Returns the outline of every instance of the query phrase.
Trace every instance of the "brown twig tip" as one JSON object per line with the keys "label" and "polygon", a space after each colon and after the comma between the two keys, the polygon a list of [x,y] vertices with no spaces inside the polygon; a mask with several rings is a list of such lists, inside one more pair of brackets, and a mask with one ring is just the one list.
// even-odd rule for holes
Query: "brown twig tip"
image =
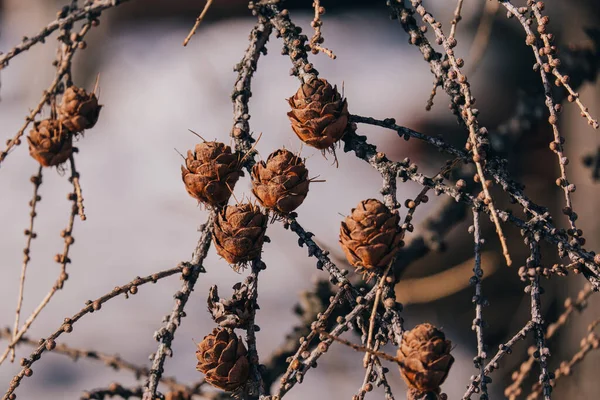
{"label": "brown twig tip", "polygon": [[195,23],[191,30],[190,31],[187,37],[184,39],[183,46],[187,46],[192,37],[196,32],[196,31],[200,25],[212,4],[214,0],[207,0],[207,1],[202,11],[197,18]]}
{"label": "brown twig tip", "polygon": [[73,185],[74,191],[76,197],[75,204],[76,205],[78,214],[81,220],[84,221],[87,219],[84,208],[82,191],[80,183],[80,176],[76,169],[73,154],[70,158],[71,170],[71,181]]}
{"label": "brown twig tip", "polygon": [[[538,32],[542,40],[544,47],[538,51],[541,57],[545,56],[547,63],[541,64],[545,73],[549,70],[556,78],[555,82],[556,86],[564,86],[569,94],[569,100],[573,99],[579,108],[581,113],[581,117],[586,118],[589,125],[594,129],[599,129],[598,121],[591,116],[587,107],[583,105],[579,98],[579,94],[574,91],[570,85],[570,77],[561,73],[558,68],[560,61],[557,48],[552,43],[551,34],[547,32],[547,26],[549,22],[549,18],[543,15],[544,2],[531,2],[530,6],[534,17],[538,25]],[[533,45],[534,43],[529,44]]]}
{"label": "brown twig tip", "polygon": [[449,37],[450,39],[454,39],[456,34],[456,29],[458,24],[462,19],[461,13],[463,5],[464,0],[458,0],[456,8],[454,12],[454,17],[452,21],[451,22],[451,29]]}
{"label": "brown twig tip", "polygon": [[[373,337],[375,329],[375,323],[377,315],[377,309],[379,306],[381,300],[384,284],[386,283],[386,279],[393,263],[393,258],[388,264],[387,268],[382,275],[377,286],[377,290],[371,313],[369,320],[369,327],[367,336],[366,347],[371,348],[372,347]],[[371,358],[370,354],[368,352],[363,359],[363,365],[366,369]],[[376,349],[375,347],[372,348]]]}
{"label": "brown twig tip", "polygon": [[325,8],[320,5],[320,0],[313,0],[314,14],[314,18],[311,24],[315,31],[313,36],[310,41],[309,45],[312,53],[315,54],[322,52],[332,59],[336,59],[337,57],[331,50],[320,45],[325,41],[322,35],[321,28],[323,23],[321,17],[325,12]]}
{"label": "brown twig tip", "polygon": [[383,352],[378,351],[365,346],[355,344],[347,340],[343,339],[336,335],[328,332],[323,329],[318,329],[317,332],[318,333],[326,338],[344,345],[351,348],[356,351],[360,352],[364,352],[386,360],[394,363],[400,365],[402,364],[398,358],[387,354]]}

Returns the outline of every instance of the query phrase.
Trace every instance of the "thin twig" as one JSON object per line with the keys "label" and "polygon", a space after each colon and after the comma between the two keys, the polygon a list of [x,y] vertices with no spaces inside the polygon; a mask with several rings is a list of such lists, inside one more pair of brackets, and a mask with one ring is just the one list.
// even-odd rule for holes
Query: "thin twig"
{"label": "thin twig", "polygon": [[557,67],[560,64],[553,55],[556,51],[552,45],[549,35],[546,31],[546,26],[549,20],[548,17],[542,16],[543,5],[533,2],[531,4],[531,8],[538,24],[538,30],[543,41],[544,45],[544,54],[547,56],[548,62],[547,66],[551,68],[551,72],[557,79],[556,83],[565,87],[571,97],[579,107],[582,117],[587,119],[588,124],[597,130],[600,126],[597,120],[591,116],[587,107],[585,107],[579,98],[579,94],[573,90],[569,83],[569,77],[560,72]]}
{"label": "thin twig", "polygon": [[[372,379],[374,371],[376,356],[370,353],[365,351],[365,355],[364,359],[365,365],[365,375],[361,386],[357,394],[353,399],[364,400],[366,393],[372,390],[372,385],[369,383]],[[379,348],[381,343],[377,339],[374,344],[366,346],[364,347],[371,349],[376,352]]]}
{"label": "thin twig", "polygon": [[[23,298],[26,274],[28,263],[30,260],[31,242],[37,235],[34,231],[34,221],[37,214],[36,211],[36,205],[41,200],[41,196],[39,196],[39,187],[42,182],[42,171],[43,167],[39,166],[37,175],[32,176],[30,180],[34,186],[34,190],[32,199],[29,204],[31,208],[29,226],[25,231],[25,235],[27,236],[26,244],[23,253],[24,253],[20,279],[17,305],[15,315],[15,321],[13,331],[14,333],[12,339],[13,341],[19,326],[20,317]],[[11,351],[11,362],[13,362],[15,357],[14,347]]]}
{"label": "thin twig", "polygon": [[338,342],[355,350],[359,352],[365,352],[394,363],[398,365],[404,365],[397,358],[389,355],[385,353],[359,345],[353,343],[347,340],[341,338],[337,335],[333,333],[329,333],[325,331],[320,331],[319,333],[332,341]]}
{"label": "thin twig", "polygon": [[458,0],[456,8],[454,12],[454,17],[452,21],[451,22],[451,30],[450,32],[449,39],[454,39],[456,34],[456,29],[458,24],[462,19],[461,12],[463,5],[464,0]]}
{"label": "thin twig", "polygon": [[332,59],[336,59],[336,55],[329,49],[320,45],[324,42],[324,38],[322,36],[321,28],[323,23],[321,17],[325,12],[325,8],[320,5],[320,0],[313,0],[314,14],[314,18],[311,24],[315,31],[313,36],[310,41],[310,47],[313,54],[318,54],[319,52],[323,52]]}
{"label": "thin twig", "polygon": [[380,384],[384,387],[384,400],[395,400],[395,397],[393,395],[391,387],[386,377],[385,373],[386,369],[383,367],[379,358],[375,357],[374,362],[374,369],[377,374],[376,386]]}
{"label": "thin twig", "polygon": [[[563,189],[565,200],[565,205],[567,209],[572,210],[571,192],[574,191],[574,185],[570,185],[566,173],[566,165],[568,161],[564,155],[563,150],[564,138],[561,138],[558,126],[558,116],[556,103],[553,97],[550,83],[548,79],[543,60],[541,59],[540,50],[536,44],[536,37],[528,24],[526,19],[513,4],[508,1],[502,1],[501,3],[521,24],[527,35],[527,43],[531,48],[537,64],[537,69],[539,72],[544,89],[545,103],[550,114],[548,121],[552,127],[554,139],[550,146],[551,150],[556,154],[560,172],[560,176],[557,180],[557,185]],[[572,212],[567,214],[572,231],[577,232],[576,222]],[[549,66],[547,66],[549,72]]]}
{"label": "thin twig", "polygon": [[[292,389],[296,383],[301,383],[305,374],[327,350],[332,340],[329,338],[321,342],[321,344],[311,351],[306,353],[303,362],[296,358],[296,362],[289,363],[293,372],[284,376],[281,381],[281,385],[277,392],[277,396],[281,397]],[[365,296],[358,299],[357,303],[351,311],[343,317],[339,317],[336,327],[332,330],[331,334],[337,336],[351,328],[353,321],[367,310],[374,298],[377,288],[375,287],[368,292]]]}
{"label": "thin twig", "polygon": [[[528,333],[533,330],[535,325],[533,321],[530,321],[507,342],[499,346],[499,349],[492,359],[485,365],[484,373],[486,376],[498,368],[498,362],[506,355],[512,353],[512,347],[519,341],[525,339]],[[464,400],[469,400],[479,385],[480,377],[476,376],[471,382],[462,398]]]}
{"label": "thin twig", "polygon": [[308,250],[309,257],[313,256],[317,258],[317,269],[325,269],[330,275],[330,282],[342,288],[347,287],[350,289],[347,294],[353,298],[357,296],[357,291],[346,277],[348,270],[341,270],[333,263],[329,257],[329,252],[320,248],[312,238],[314,235],[310,232],[307,231],[298,223],[295,212],[283,217],[284,228],[289,229],[297,234],[299,238],[299,243],[301,246],[306,245]]}
{"label": "thin twig", "polygon": [[80,184],[80,176],[79,172],[77,172],[73,155],[71,155],[70,160],[71,171],[72,171],[70,179],[74,187],[74,192],[76,196],[76,203],[78,211],[79,216],[82,221],[85,221],[87,217],[86,217],[84,208],[82,191]]}
{"label": "thin twig", "polygon": [[[550,382],[551,387],[555,387],[558,379],[569,376],[573,373],[572,371],[575,366],[583,361],[587,354],[594,350],[600,349],[600,339],[597,334],[593,331],[600,321],[596,320],[588,326],[588,331],[584,337],[580,342],[580,348],[568,361],[562,362],[558,368],[554,372],[554,377]],[[543,386],[537,381],[532,388],[532,392],[527,396],[527,400],[537,400],[543,393],[544,384]]]}
{"label": "thin twig", "polygon": [[183,43],[183,46],[187,46],[192,37],[196,32],[196,31],[200,25],[213,2],[213,0],[207,0],[207,1],[202,11],[199,16],[198,16],[194,25],[188,35],[185,39]]}
{"label": "thin twig", "polygon": [[[565,326],[571,316],[576,311],[580,313],[588,306],[588,299],[594,292],[590,284],[586,284],[582,290],[580,290],[576,298],[567,298],[564,303],[565,310],[561,313],[555,321],[547,326],[545,336],[546,340],[551,340],[561,327]],[[532,369],[535,360],[534,353],[536,348],[532,346],[528,352],[528,359],[521,364],[518,369],[513,372],[512,376],[513,382],[505,390],[504,395],[510,400],[515,400],[522,391],[521,387],[524,381],[528,376]]]}
{"label": "thin twig", "polygon": [[[380,278],[375,296],[371,313],[369,320],[369,326],[367,339],[366,344],[366,348],[371,348],[372,341],[375,328],[375,322],[377,314],[377,309],[380,303],[384,285],[386,281],[387,276],[390,270],[393,263],[393,259],[388,265],[385,271]],[[369,353],[366,353],[363,362],[364,367],[366,368],[371,358]]]}
{"label": "thin twig", "polygon": [[286,359],[287,368],[281,378],[282,386],[286,383],[299,367],[301,364],[301,358],[303,358],[304,353],[307,352],[312,342],[318,333],[319,329],[324,329],[327,323],[329,318],[346,294],[347,288],[340,288],[330,302],[326,309],[322,313],[318,314],[316,321],[310,323],[310,333],[304,337],[302,335],[299,341],[300,345],[292,356]]}
{"label": "thin twig", "polygon": [[[60,272],[56,281],[50,290],[27,319],[24,324],[20,329],[14,331],[14,337],[7,348],[0,357],[0,364],[2,364],[11,350],[13,349],[17,341],[25,334],[41,312],[48,304],[57,292],[63,288],[65,282],[68,278],[67,270],[67,266],[71,261],[69,257],[70,247],[74,243],[73,232],[75,218],[78,214],[77,197],[76,193],[69,193],[68,198],[73,203],[71,209],[67,226],[60,234],[64,239],[63,251],[55,256],[55,261],[60,264]],[[72,169],[72,174],[76,174],[76,170]]]}

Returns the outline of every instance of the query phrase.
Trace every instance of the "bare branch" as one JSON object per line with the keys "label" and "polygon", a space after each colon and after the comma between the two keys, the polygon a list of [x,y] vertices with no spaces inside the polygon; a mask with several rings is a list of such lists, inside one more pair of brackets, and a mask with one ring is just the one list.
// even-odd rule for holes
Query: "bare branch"
{"label": "bare branch", "polygon": [[187,267],[184,281],[180,290],[174,294],[175,303],[171,312],[166,318],[161,328],[155,332],[154,337],[159,343],[157,352],[151,356],[152,366],[145,386],[144,397],[145,400],[154,400],[158,384],[164,371],[164,364],[166,357],[172,355],[171,344],[178,326],[181,324],[181,319],[185,315],[184,310],[186,304],[193,290],[200,273],[204,272],[203,262],[207,255],[211,242],[214,223],[216,216],[216,210],[211,210],[207,221],[200,229],[201,235],[191,260]]}
{"label": "bare branch", "polygon": [[[53,350],[56,346],[56,339],[63,334],[72,332],[73,325],[87,314],[100,310],[103,304],[119,295],[137,292],[138,287],[147,283],[151,282],[155,283],[159,280],[175,274],[182,274],[183,278],[187,279],[191,273],[192,267],[187,263],[181,263],[176,267],[166,270],[158,272],[143,278],[137,277],[130,282],[122,286],[117,286],[110,292],[100,297],[93,301],[86,302],[86,306],[69,318],[66,318],[59,328],[52,333],[40,343],[38,347],[32,352],[28,358],[22,360],[23,367],[18,374],[14,376],[7,391],[2,398],[2,400],[10,400],[12,395],[16,390],[23,378],[27,376],[31,376],[31,367],[35,362],[39,360],[44,352]],[[203,270],[201,266],[199,268]]]}

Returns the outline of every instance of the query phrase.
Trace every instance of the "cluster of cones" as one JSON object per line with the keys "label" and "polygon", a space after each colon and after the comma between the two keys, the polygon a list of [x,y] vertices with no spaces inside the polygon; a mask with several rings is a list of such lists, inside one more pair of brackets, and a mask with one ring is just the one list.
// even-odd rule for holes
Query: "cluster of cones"
{"label": "cluster of cones", "polygon": [[[188,193],[200,202],[219,211],[214,226],[213,239],[217,253],[236,268],[260,257],[269,218],[259,205],[249,203],[227,204],[236,183],[243,174],[241,156],[232,152],[230,147],[222,143],[204,141],[187,153],[182,171],[182,178]],[[340,225],[340,244],[350,264],[369,275],[381,274],[393,261],[403,243],[404,231],[399,227],[400,219],[397,211],[392,211],[379,200],[369,199],[360,202]],[[349,117],[346,100],[325,79],[315,79],[302,85],[295,95],[288,100],[292,109],[288,114],[294,131],[305,144],[323,151],[332,149],[346,132]],[[267,160],[256,163],[251,170],[252,192],[262,207],[278,215],[285,215],[295,210],[302,204],[308,193],[310,182],[304,160],[286,149],[280,149],[268,156]],[[415,393],[439,393],[439,387],[446,377],[454,359],[450,354],[451,344],[438,329],[429,324],[421,324],[405,334],[397,356],[403,378]],[[221,326],[205,337],[199,345],[196,353],[198,361],[197,369],[206,375],[207,382],[225,391],[235,391],[244,385],[248,379],[250,366],[247,349],[231,327]]]}
{"label": "cluster of cones", "polygon": [[74,151],[73,144],[73,137],[87,129],[91,128],[96,124],[102,106],[98,104],[98,99],[94,93],[87,93],[84,89],[74,86],[70,86],[64,91],[57,118],[50,118],[35,122],[33,128],[27,137],[30,155],[43,166],[47,167],[60,165],[69,159]]}
{"label": "cluster of cones", "polygon": [[[195,146],[194,151],[188,151],[182,171],[182,178],[188,193],[203,204],[218,210],[213,229],[213,240],[217,253],[236,269],[260,257],[264,242],[268,240],[265,234],[269,218],[260,206],[249,202],[232,205],[227,205],[235,184],[243,174],[241,168],[242,160],[238,154],[234,154],[229,146],[218,142],[204,142]],[[252,190],[261,206],[280,214],[289,213],[301,205],[308,193],[310,181],[304,160],[285,149],[280,149],[271,154],[267,160],[255,164],[252,170]],[[246,384],[250,371],[248,352],[242,341],[233,330],[236,326],[221,326],[205,337],[198,347],[196,354],[198,360],[197,369],[204,374],[207,382],[216,387],[229,392],[239,391]]]}
{"label": "cluster of cones", "polygon": [[[245,264],[259,256],[265,239],[265,234],[268,218],[259,206],[249,203],[226,206],[236,183],[243,174],[240,156],[232,152],[230,147],[222,143],[206,141],[195,146],[194,151],[188,151],[182,171],[182,176],[187,192],[201,203],[220,210],[214,226],[214,241],[218,254],[233,265]],[[303,142],[311,146],[324,151],[333,147],[341,139],[348,125],[348,116],[347,103],[336,88],[323,79],[314,79],[310,82],[303,84],[294,96],[288,100],[293,110],[288,113],[294,131]],[[308,194],[310,181],[304,160],[286,149],[280,149],[271,154],[267,160],[255,164],[252,170],[252,191],[259,203],[265,208],[277,214],[288,214],[300,206]]]}
{"label": "cluster of cones", "polygon": [[[240,155],[232,153],[230,146],[217,142],[204,142],[195,146],[194,151],[188,151],[182,171],[182,178],[188,193],[201,203],[219,210],[214,226],[213,240],[218,254],[233,265],[242,265],[260,256],[268,222],[268,215],[257,205],[249,202],[226,206],[235,185],[242,175]],[[255,164],[252,170],[252,190],[258,201],[263,207],[280,214],[289,213],[301,205],[308,193],[310,181],[303,159],[285,149],[280,149],[271,154],[266,161]]]}

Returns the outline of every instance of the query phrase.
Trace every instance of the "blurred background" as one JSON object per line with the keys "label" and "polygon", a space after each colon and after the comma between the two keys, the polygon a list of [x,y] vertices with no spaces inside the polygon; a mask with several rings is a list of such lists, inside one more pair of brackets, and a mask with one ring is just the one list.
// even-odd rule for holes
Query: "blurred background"
{"label": "blurred background", "polygon": [[[75,55],[74,84],[91,90],[100,75],[100,101],[104,106],[98,124],[77,143],[77,158],[88,221],[76,221],[68,281],[30,329],[29,338],[43,337],[91,300],[136,277],[169,268],[190,257],[206,213],[185,192],[180,175],[181,154],[192,148],[199,139],[187,130],[192,129],[206,138],[228,142],[232,119],[230,95],[236,75],[231,68],[240,60],[255,21],[242,0],[216,0],[188,47],[180,45],[202,9],[204,1],[135,0],[103,13],[100,25],[87,36],[88,48]],[[379,118],[394,117],[400,124],[462,145],[466,137],[449,110],[446,93],[437,93],[432,111],[424,111],[433,81],[429,68],[397,22],[389,20],[384,2],[323,0],[325,46],[335,51],[336,61],[322,54],[311,58],[321,75],[344,89],[351,113]],[[483,123],[492,133],[518,131],[518,140],[502,150],[510,155],[510,167],[535,201],[549,207],[561,226],[562,194],[553,183],[558,175],[555,157],[546,146],[553,139],[547,123],[499,127],[517,113],[518,98],[539,91],[539,77],[532,72],[533,57],[518,23],[496,12],[490,38],[477,69],[468,73]],[[460,398],[474,370],[472,360],[476,354],[471,287],[467,286],[472,260],[472,236],[468,235],[469,216],[443,239],[446,245],[405,268],[398,296],[406,304],[404,315],[407,328],[427,320],[443,328],[455,345],[456,364],[443,388],[450,398]],[[101,311],[80,321],[68,337],[68,344],[121,355],[134,363],[145,364],[157,345],[151,337],[173,305],[172,295],[181,285],[176,277],[153,286],[142,286],[136,297],[111,300]],[[364,162],[338,150],[339,168],[315,150],[305,147],[302,151],[311,174],[327,181],[313,184],[305,203],[298,209],[299,221],[343,264],[345,260],[337,242],[340,220],[362,199],[379,196],[380,176]],[[291,312],[300,294],[326,273],[317,271],[294,235],[275,223],[268,228],[272,243],[265,245],[266,272],[261,274],[258,348],[261,359],[266,359],[299,319]],[[0,324],[12,327],[32,186],[28,178],[38,171],[24,144],[6,159],[0,172],[0,248]],[[506,226],[515,267],[509,269],[503,264],[493,228],[485,224],[484,288],[491,305],[483,311],[489,327],[484,330],[492,352],[528,320],[529,304],[516,273],[528,254],[516,229]],[[297,90],[298,81],[289,75],[290,59],[280,56],[281,40],[272,37],[252,84],[250,129],[263,134],[257,148],[263,158],[281,146],[298,151],[301,145],[288,124],[286,99]],[[22,316],[27,317],[54,283],[59,271],[52,257],[63,249],[60,231],[66,227],[71,205],[65,197],[71,189],[66,176],[55,170],[45,170],[26,289]],[[0,74],[0,138],[11,138],[54,77],[55,37],[16,58]],[[218,283],[222,297],[231,293],[230,286],[243,279],[211,250],[182,324],[177,331],[173,358],[166,361],[166,374],[187,383],[197,381],[195,346],[214,327],[205,304],[208,287]],[[61,355],[49,354],[35,367],[35,375],[19,388],[19,398],[48,400],[78,398],[83,390],[106,386],[113,381],[133,385],[133,377],[83,359],[75,363]],[[595,153],[600,141],[573,105],[566,105],[560,123],[567,142],[569,179],[578,186],[573,200],[589,249],[600,250],[600,224],[596,216],[599,191],[581,158]],[[319,372],[308,373],[303,383],[285,398],[350,399],[363,380],[362,355],[335,345],[319,363]],[[64,0],[0,0],[0,50],[4,52],[54,19]],[[559,45],[592,44],[583,27],[600,27],[600,11],[595,0],[547,0],[546,9]],[[396,161],[408,157],[427,175],[436,175],[445,160],[439,153],[414,141],[401,140],[392,132],[362,125],[358,129]],[[577,350],[588,323],[600,315],[600,299],[592,297],[589,307],[555,338],[551,345],[553,369]],[[594,368],[600,355],[591,353],[571,377],[558,383],[554,398],[594,399],[599,388]],[[456,53],[465,59],[467,68],[476,56],[471,49],[486,1],[465,0]],[[586,281],[579,275],[545,282],[544,313],[550,322],[562,311],[564,298],[577,293]],[[500,399],[512,371],[524,357],[527,345],[523,344],[502,361],[501,370],[494,373],[490,393]],[[312,16],[311,0],[286,1],[294,21],[309,33]],[[427,7],[448,31],[456,2],[429,0]],[[589,82],[580,88],[581,97],[594,116],[599,116],[600,86]],[[431,202],[416,209],[414,236],[419,234],[419,222],[434,215],[443,199],[432,196]],[[399,184],[399,201],[415,197],[421,189],[411,182]],[[404,398],[404,384],[392,365],[389,377],[398,399]],[[6,362],[0,369],[3,390],[20,366]],[[250,195],[248,178],[236,186],[237,197]],[[544,260],[551,266],[556,253],[547,247]],[[19,347],[16,359],[29,354],[29,348]],[[417,286],[428,276],[431,286]],[[383,397],[378,387],[370,398]]]}

